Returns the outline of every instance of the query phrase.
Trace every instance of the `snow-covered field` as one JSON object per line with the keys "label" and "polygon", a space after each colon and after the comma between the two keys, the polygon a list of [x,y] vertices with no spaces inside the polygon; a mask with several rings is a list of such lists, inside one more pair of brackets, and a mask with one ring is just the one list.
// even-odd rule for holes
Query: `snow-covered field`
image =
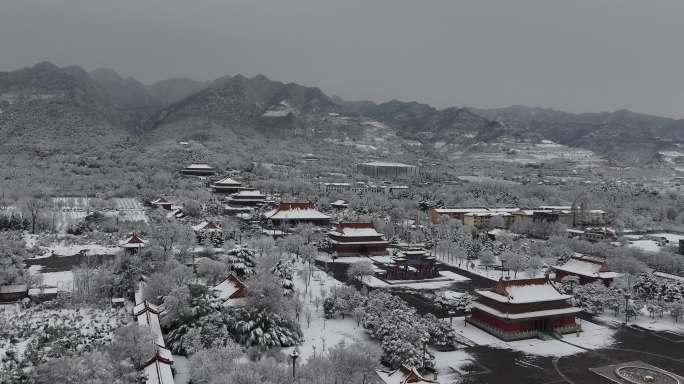
{"label": "snow-covered field", "polygon": [[114,198],[107,200],[97,199],[85,197],[58,197],[50,199],[52,208],[50,220],[52,220],[56,229],[63,232],[68,226],[80,222],[85,218],[90,211],[97,210],[103,212],[104,215],[110,217],[118,217],[119,220],[127,222],[146,222],[149,220],[146,214],[145,209],[138,199],[132,198]]}
{"label": "snow-covered field", "polygon": [[[679,240],[684,240],[684,235],[663,232],[661,233],[657,233],[642,235],[625,235],[625,238],[629,239],[629,247],[637,248],[649,252],[657,252],[661,251],[664,245],[678,245]],[[665,243],[662,242],[654,239],[664,239]]]}
{"label": "snow-covered field", "polygon": [[[296,347],[303,360],[321,352],[343,341],[347,344],[352,344],[359,341],[370,341],[369,337],[361,325],[357,325],[356,321],[350,317],[343,319],[324,319],[322,301],[317,309],[315,305],[315,297],[321,298],[321,290],[325,289],[326,293],[333,286],[341,286],[345,285],[322,271],[316,269],[307,291],[313,293],[311,297],[307,296],[304,302],[305,307],[300,316],[300,324],[304,338],[303,343]],[[305,292],[305,286],[303,280],[295,277],[295,286],[298,291]],[[308,309],[312,313],[310,325],[307,326],[305,313]],[[296,269],[300,271],[307,267],[303,264],[298,264]],[[282,351],[289,354],[293,348],[286,348]]]}

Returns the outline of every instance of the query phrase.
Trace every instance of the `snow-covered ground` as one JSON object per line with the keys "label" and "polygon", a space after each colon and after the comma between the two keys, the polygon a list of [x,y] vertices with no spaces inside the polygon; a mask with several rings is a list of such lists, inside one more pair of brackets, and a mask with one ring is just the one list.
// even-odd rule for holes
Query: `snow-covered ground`
{"label": "snow-covered ground", "polygon": [[57,287],[59,290],[71,292],[73,289],[73,273],[70,271],[53,272],[43,273],[41,271],[43,266],[37,265],[33,265],[28,269],[30,274],[33,275],[40,273],[42,277],[41,285]]}
{"label": "snow-covered ground", "polygon": [[[471,341],[477,345],[486,345],[495,348],[516,350],[530,355],[553,356],[565,356],[585,352],[582,348],[591,349],[596,349],[609,346],[613,343],[614,330],[608,327],[585,321],[581,321],[583,332],[580,333],[579,337],[575,334],[567,334],[562,338],[569,343],[554,339],[552,340],[529,339],[506,342],[470,324],[466,326],[463,317],[455,317],[453,320],[453,329],[461,336]],[[576,344],[571,345],[567,343]]]}
{"label": "snow-covered ground", "polygon": [[[299,321],[304,337],[303,343],[296,347],[301,357],[302,361],[314,355],[314,353],[318,354],[343,341],[347,344],[362,341],[370,341],[369,337],[361,325],[357,325],[356,321],[350,317],[343,319],[324,319],[322,304],[322,298],[317,309],[315,305],[315,297],[321,298],[321,289],[329,290],[332,286],[341,286],[345,285],[316,268],[308,290],[312,294],[311,298],[307,295],[304,301],[304,308],[301,313]],[[305,292],[305,286],[303,280],[299,278],[294,278],[295,287],[300,292]],[[307,326],[306,315],[308,309],[312,313],[310,325]],[[305,264],[297,264],[297,271],[308,269]],[[293,348],[285,348],[282,352],[289,354]]]}
{"label": "snow-covered ground", "polygon": [[[629,247],[637,248],[649,252],[658,252],[662,250],[662,246],[665,245],[678,245],[679,240],[684,240],[684,235],[662,232],[660,233],[655,233],[643,235],[624,235],[625,238],[629,239]],[[654,240],[653,238],[661,238],[666,240],[667,244]]]}

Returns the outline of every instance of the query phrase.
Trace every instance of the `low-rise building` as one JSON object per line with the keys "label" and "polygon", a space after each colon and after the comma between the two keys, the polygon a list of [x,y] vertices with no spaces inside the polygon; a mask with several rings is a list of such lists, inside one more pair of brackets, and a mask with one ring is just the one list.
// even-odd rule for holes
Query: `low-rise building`
{"label": "low-rise building", "polygon": [[227,278],[220,283],[213,287],[212,286],[212,290],[221,301],[226,302],[230,300],[235,300],[240,299],[245,297],[247,288],[245,284],[232,273],[230,273]]}
{"label": "low-rise building", "polygon": [[154,200],[149,203],[153,206],[162,208],[166,210],[171,210],[172,208],[172,203],[165,198],[165,197],[162,196]]}
{"label": "low-rise building", "polygon": [[16,302],[28,297],[28,292],[29,290],[27,284],[13,284],[11,285],[4,285],[0,286],[0,303]]}

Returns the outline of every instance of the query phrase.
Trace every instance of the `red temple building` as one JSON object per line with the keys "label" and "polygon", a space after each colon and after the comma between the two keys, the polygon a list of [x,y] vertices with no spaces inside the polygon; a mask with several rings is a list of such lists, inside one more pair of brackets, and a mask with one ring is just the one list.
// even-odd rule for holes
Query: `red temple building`
{"label": "red temple building", "polygon": [[400,251],[398,255],[393,257],[385,275],[385,280],[415,280],[435,278],[440,276],[435,257],[427,250],[420,248],[410,248]]}
{"label": "red temple building", "polygon": [[585,284],[600,281],[608,287],[614,278],[621,274],[611,271],[605,259],[600,257],[578,254],[576,254],[563,265],[551,267],[555,270],[556,279],[561,279],[567,276],[575,276],[579,278],[579,284]]}
{"label": "red temple building", "polygon": [[472,304],[472,314],[467,321],[484,330],[506,341],[536,337],[540,334],[547,333],[558,334],[569,333],[578,331],[575,316],[582,310],[570,304],[571,295],[561,294],[554,286],[548,278],[533,278],[517,280],[500,280],[493,288],[475,291],[478,297]]}
{"label": "red temple building", "polygon": [[330,217],[322,213],[316,209],[314,204],[310,202],[283,202],[275,209],[265,213],[264,217],[270,221],[274,226],[287,225],[294,225],[302,223],[310,223],[316,225],[327,225],[330,221]]}
{"label": "red temple building", "polygon": [[230,273],[227,278],[217,285],[210,289],[215,293],[218,298],[224,302],[237,299],[241,299],[245,297],[247,292],[247,286],[241,281],[232,273]]}
{"label": "red temple building", "polygon": [[328,232],[328,236],[332,245],[333,250],[340,256],[376,256],[385,255],[388,242],[384,238],[382,234],[377,232],[372,223],[339,223],[334,231]]}
{"label": "red temple building", "polygon": [[119,246],[124,249],[124,253],[133,255],[138,253],[140,249],[144,248],[146,246],[147,242],[139,237],[137,233],[133,233],[131,237],[123,241],[119,242]]}

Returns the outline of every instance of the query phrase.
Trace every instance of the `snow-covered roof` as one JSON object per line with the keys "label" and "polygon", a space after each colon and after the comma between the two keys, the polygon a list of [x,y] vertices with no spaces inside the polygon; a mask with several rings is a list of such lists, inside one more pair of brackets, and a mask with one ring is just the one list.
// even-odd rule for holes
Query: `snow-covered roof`
{"label": "snow-covered roof", "polygon": [[552,309],[517,313],[505,313],[493,308],[474,301],[471,305],[473,307],[501,318],[515,319],[536,318],[569,314],[573,314],[581,312],[581,308],[573,307],[571,306],[563,308]]}
{"label": "snow-covered roof", "polygon": [[173,376],[171,368],[169,364],[163,362],[158,359],[154,359],[153,361],[144,368],[144,372],[147,378],[146,380],[146,384],[174,384]]}
{"label": "snow-covered roof", "polygon": [[332,205],[335,206],[348,206],[348,203],[344,200],[337,200],[330,204]]}
{"label": "snow-covered roof", "polygon": [[193,163],[195,164],[191,164],[185,168],[188,169],[196,169],[211,170],[215,168],[209,165],[210,164],[202,163]]}
{"label": "snow-covered roof", "polygon": [[606,279],[618,277],[620,274],[609,271],[604,259],[585,255],[575,255],[563,265],[553,267],[555,270],[564,271],[571,274],[594,278],[601,278]]}
{"label": "snow-covered roof", "polygon": [[166,198],[162,196],[151,202],[151,204],[155,205],[170,204],[170,203]]}
{"label": "snow-covered roof", "polygon": [[197,225],[191,227],[195,231],[222,231],[220,230],[222,229],[212,222],[209,222],[205,221]]}
{"label": "snow-covered roof", "polygon": [[348,237],[375,237],[382,236],[382,234],[378,233],[372,223],[340,223],[334,231],[330,231],[329,235],[335,236]]}
{"label": "snow-covered roof", "polygon": [[138,304],[134,307],[133,314],[136,316],[144,312],[152,312],[158,314],[162,311],[156,305],[152,304],[145,300],[144,300]]}
{"label": "snow-covered roof", "polygon": [[146,246],[147,241],[144,240],[137,235],[137,233],[134,233],[127,239],[119,242],[119,246],[123,248],[142,248]]}
{"label": "snow-covered roof", "polygon": [[410,368],[403,365],[397,369],[392,371],[378,370],[376,372],[379,378],[386,384],[439,384],[438,382],[426,379],[414,368]]}
{"label": "snow-covered roof", "polygon": [[261,116],[266,117],[286,117],[292,113],[292,110],[288,109],[278,109],[274,110],[268,110]]}
{"label": "snow-covered roof", "polygon": [[539,209],[542,210],[570,210],[573,208],[570,206],[540,206]]}
{"label": "snow-covered roof", "polygon": [[220,180],[214,183],[216,185],[225,185],[240,186],[241,184],[241,182],[235,180],[230,177],[226,177],[226,178]]}
{"label": "snow-covered roof", "polygon": [[158,314],[151,311],[144,311],[136,315],[136,320],[139,325],[148,328],[155,339],[156,344],[163,347],[165,345],[160,325],[159,318]]}
{"label": "snow-covered roof", "polygon": [[567,300],[573,296],[560,293],[547,278],[534,278],[532,279],[506,280],[499,280],[495,287],[485,290],[477,290],[476,292],[483,297],[502,303],[521,304]]}
{"label": "snow-covered roof", "polygon": [[243,196],[254,197],[266,197],[260,191],[256,190],[242,190],[238,192],[231,195],[231,197],[239,197]]}
{"label": "snow-covered roof", "polygon": [[243,283],[236,277],[231,273],[226,279],[217,285],[212,288],[212,291],[216,292],[219,299],[224,301],[232,298],[231,296],[235,295],[241,289],[245,287]]}
{"label": "snow-covered roof", "polygon": [[281,211],[281,210],[276,209],[265,213],[264,216],[269,219],[284,220],[326,220],[331,218],[315,209],[293,209]]}

